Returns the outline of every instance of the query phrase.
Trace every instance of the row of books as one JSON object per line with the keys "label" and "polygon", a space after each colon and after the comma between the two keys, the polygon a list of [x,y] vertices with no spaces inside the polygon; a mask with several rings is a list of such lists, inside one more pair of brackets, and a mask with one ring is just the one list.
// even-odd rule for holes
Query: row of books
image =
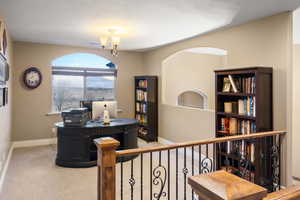
{"label": "row of books", "polygon": [[137,101],[136,106],[136,111],[139,112],[143,113],[147,113],[147,105],[144,103],[138,103]]}
{"label": "row of books", "polygon": [[224,77],[223,80],[223,92],[231,92],[238,93],[236,92],[245,93],[255,93],[256,91],[255,77],[254,76],[250,77],[234,77],[230,75],[227,76],[229,77]]}
{"label": "row of books", "polygon": [[136,99],[139,101],[147,101],[147,92],[142,90],[136,90]]}
{"label": "row of books", "polygon": [[147,80],[139,80],[138,83],[138,87],[143,88],[147,88]]}
{"label": "row of books", "polygon": [[254,116],[255,118],[256,114],[256,104],[255,97],[254,97],[250,96],[252,97],[248,97],[241,99],[237,100],[239,101],[224,102],[224,112],[229,113],[233,113],[243,115]]}
{"label": "row of books", "polygon": [[256,125],[253,121],[249,120],[242,120],[235,118],[230,118],[224,117],[226,118],[221,118],[220,132],[221,131],[230,135],[241,134],[248,134],[256,132]]}
{"label": "row of books", "polygon": [[147,124],[147,116],[146,115],[136,114],[136,118],[139,122],[140,124],[145,125]]}

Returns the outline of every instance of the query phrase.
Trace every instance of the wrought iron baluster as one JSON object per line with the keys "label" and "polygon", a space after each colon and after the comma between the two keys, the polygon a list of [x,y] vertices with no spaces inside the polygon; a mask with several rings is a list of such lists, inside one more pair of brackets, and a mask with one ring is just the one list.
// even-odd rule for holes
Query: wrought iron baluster
{"label": "wrought iron baluster", "polygon": [[187,191],[186,184],[186,180],[188,172],[188,170],[186,166],[186,147],[184,147],[184,166],[183,170],[184,178],[184,200],[186,200],[186,189]]}
{"label": "wrought iron baluster", "polygon": [[274,139],[273,143],[271,155],[271,159],[272,165],[271,165],[273,169],[272,176],[272,190],[275,191],[280,189],[280,136],[274,136],[273,141]]}
{"label": "wrought iron baluster", "polygon": [[208,144],[206,144],[206,147],[205,152],[206,150],[205,156],[206,156],[201,162],[201,173],[208,173],[212,172],[212,160],[213,159],[209,158],[208,151]]}
{"label": "wrought iron baluster", "polygon": [[160,200],[161,197],[165,197],[166,195],[166,191],[165,193],[164,188],[166,183],[167,175],[167,171],[165,167],[161,164],[161,151],[159,151],[159,164],[158,166],[154,168],[153,173],[153,184],[156,186],[160,186],[159,191],[153,195],[155,199]]}
{"label": "wrought iron baluster", "polygon": [[178,200],[178,148],[176,148],[176,200]]}
{"label": "wrought iron baluster", "polygon": [[168,179],[168,192],[167,190],[168,196],[168,200],[170,200],[170,150],[168,150],[168,175],[167,173]]}
{"label": "wrought iron baluster", "polygon": [[141,161],[140,159],[141,163],[140,162],[141,166],[141,184],[140,182],[141,186],[140,184],[141,187],[141,191],[140,189],[141,193],[141,200],[143,199],[143,153],[141,153]]}
{"label": "wrought iron baluster", "polygon": [[121,200],[123,200],[123,161],[121,161],[121,167],[120,165],[121,175],[121,186],[120,190]]}
{"label": "wrought iron baluster", "polygon": [[251,181],[251,164],[250,166],[251,162],[249,160],[251,156],[251,152],[248,152],[247,147],[249,145],[251,145],[251,141],[250,144],[248,141],[244,141],[244,143],[242,143],[244,151],[241,156],[239,163],[241,169],[240,170],[241,177],[247,180]]}
{"label": "wrought iron baluster", "polygon": [[278,154],[279,159],[278,157],[279,164],[278,169],[279,167],[278,171],[279,169],[279,176],[278,183],[279,187],[278,190],[281,190],[281,135],[278,135],[278,145],[279,149]]}
{"label": "wrought iron baluster", "polygon": [[153,154],[154,153],[150,152],[150,200],[152,200],[152,177],[153,163],[152,164],[153,158]]}
{"label": "wrought iron baluster", "polygon": [[202,156],[201,149],[201,145],[199,145],[199,167],[198,171],[199,169],[199,174],[203,173],[202,172],[202,168],[201,170],[202,166],[201,168],[202,163],[201,165],[202,161],[202,157],[201,154]]}
{"label": "wrought iron baluster", "polygon": [[129,182],[131,190],[131,200],[133,200],[134,195],[133,194],[134,190],[135,180],[133,175],[134,167],[134,163],[132,159],[131,162],[131,176],[129,180]]}
{"label": "wrought iron baluster", "polygon": [[[194,146],[192,146],[192,176],[194,176]],[[192,190],[192,200],[194,199],[194,190]]]}

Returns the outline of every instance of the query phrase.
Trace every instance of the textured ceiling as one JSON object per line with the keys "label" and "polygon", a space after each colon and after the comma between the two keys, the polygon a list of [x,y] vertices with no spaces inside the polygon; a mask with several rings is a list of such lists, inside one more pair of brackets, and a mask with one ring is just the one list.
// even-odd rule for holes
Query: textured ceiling
{"label": "textured ceiling", "polygon": [[126,50],[139,50],[153,48],[166,44],[182,40],[219,28],[243,23],[255,19],[285,11],[296,9],[300,4],[300,0],[154,0],[150,1],[144,0],[47,0],[0,0],[0,13],[5,19],[13,39],[18,41],[22,41],[79,46],[95,46],[94,42],[98,42],[98,38],[103,28],[114,26],[122,27],[121,43],[120,48]]}

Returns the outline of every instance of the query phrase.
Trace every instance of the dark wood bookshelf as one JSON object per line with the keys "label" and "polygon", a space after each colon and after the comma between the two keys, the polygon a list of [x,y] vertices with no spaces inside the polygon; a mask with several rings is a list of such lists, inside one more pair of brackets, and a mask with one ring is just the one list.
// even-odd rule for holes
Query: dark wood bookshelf
{"label": "dark wood bookshelf", "polygon": [[236,118],[240,119],[255,120],[256,120],[256,117],[248,115],[242,115],[234,113],[233,113],[218,112],[215,114],[223,116]]}
{"label": "dark wood bookshelf", "polygon": [[[236,121],[238,125],[236,125],[237,129],[242,129],[245,128],[243,122],[251,124],[251,130],[256,130],[250,133],[268,131],[273,130],[273,79],[272,75],[273,71],[271,67],[249,67],[244,68],[219,70],[215,70],[215,101],[216,117],[215,123],[216,137],[223,137],[237,135],[242,135],[242,131],[238,130],[233,133],[229,133],[228,128],[224,127],[224,120],[228,125],[228,120],[232,119]],[[249,161],[249,170],[254,176],[253,182],[269,189],[273,183],[269,183],[270,177],[272,177],[271,162],[269,156],[261,160],[261,153],[269,153],[273,142],[271,137],[259,143],[257,140],[249,141],[245,141],[244,148],[241,147],[241,143],[221,143],[215,146],[216,166],[218,170],[227,167],[234,169],[240,173],[241,167],[239,163],[244,155]],[[247,104],[246,106],[248,114],[238,114],[241,112],[225,112],[224,102],[235,102],[239,111],[239,100],[242,100],[248,102],[250,100],[252,104]],[[238,90],[235,93],[232,89],[229,91],[223,91],[224,78],[226,78],[231,75]],[[252,105],[252,113],[249,113],[249,105]],[[245,87],[246,83],[251,85],[247,85],[247,93]],[[250,79],[250,82],[246,82],[245,79]],[[235,151],[231,153],[232,147]],[[245,152],[240,152],[242,148]],[[250,157],[252,151],[252,161]],[[251,148],[247,146],[251,144]]]}
{"label": "dark wood bookshelf", "polygon": [[226,96],[242,96],[240,97],[247,96],[255,96],[255,94],[253,93],[243,93],[237,92],[239,93],[225,92],[219,92],[216,94]]}
{"label": "dark wood bookshelf", "polygon": [[[136,76],[134,84],[135,84],[135,118],[140,121],[138,132],[138,136],[142,139],[148,142],[158,141],[158,80],[157,76]],[[141,109],[141,105],[143,108],[144,110]],[[146,96],[146,99],[143,98]]]}

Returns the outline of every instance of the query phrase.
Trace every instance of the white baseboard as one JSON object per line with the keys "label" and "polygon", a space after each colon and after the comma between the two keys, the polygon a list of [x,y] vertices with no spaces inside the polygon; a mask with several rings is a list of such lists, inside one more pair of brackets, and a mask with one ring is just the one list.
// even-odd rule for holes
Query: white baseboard
{"label": "white baseboard", "polygon": [[13,150],[14,148],[12,144],[11,146],[8,153],[4,166],[4,169],[3,167],[2,172],[0,176],[0,193],[1,193],[3,186],[5,178],[8,168],[12,155]]}
{"label": "white baseboard", "polygon": [[174,144],[175,143],[171,141],[160,137],[158,137],[158,143],[165,144],[166,145],[170,144]]}
{"label": "white baseboard", "polygon": [[[165,145],[175,144],[175,142],[173,142],[164,138],[158,137],[158,142]],[[191,159],[193,157],[192,154],[193,156],[192,150],[191,148],[187,148],[186,151],[186,155]],[[198,157],[199,152],[195,150],[197,150],[197,147],[194,151],[194,159],[195,162],[199,162],[199,155]],[[182,148],[179,149],[179,154],[183,155],[184,153],[184,149]],[[201,160],[205,159],[207,157],[201,153]],[[212,160],[213,162],[213,158],[209,158]]]}
{"label": "white baseboard", "polygon": [[49,139],[44,139],[30,140],[18,141],[14,141],[12,144],[13,148],[29,147],[40,146],[55,144],[57,143],[57,138],[47,138]]}

